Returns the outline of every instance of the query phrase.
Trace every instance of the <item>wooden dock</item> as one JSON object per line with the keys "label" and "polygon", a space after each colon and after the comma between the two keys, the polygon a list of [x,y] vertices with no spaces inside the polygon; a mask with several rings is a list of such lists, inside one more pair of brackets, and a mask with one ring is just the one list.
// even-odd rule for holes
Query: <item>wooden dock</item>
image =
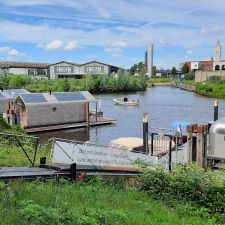
{"label": "wooden dock", "polygon": [[[52,130],[50,131],[55,130],[67,129],[76,128],[82,128],[87,127],[87,122],[83,122],[79,123],[74,123],[62,124],[56,125],[44,126],[29,128],[25,128],[26,133],[33,133],[47,131]],[[105,125],[112,124],[116,122],[116,120],[110,117],[105,117],[107,116],[101,117],[97,117],[97,122],[95,116],[92,116],[90,117],[89,126],[94,126]]]}

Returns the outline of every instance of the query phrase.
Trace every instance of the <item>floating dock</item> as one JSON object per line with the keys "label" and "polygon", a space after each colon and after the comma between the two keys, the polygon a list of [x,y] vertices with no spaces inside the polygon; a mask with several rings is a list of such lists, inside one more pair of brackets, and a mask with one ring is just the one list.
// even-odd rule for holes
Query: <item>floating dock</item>
{"label": "floating dock", "polygon": [[44,126],[29,128],[25,128],[26,133],[33,133],[47,131],[52,130],[50,131],[55,130],[67,129],[76,128],[83,128],[88,126],[92,126],[107,125],[112,124],[116,122],[116,120],[110,117],[105,116],[101,117],[97,117],[97,121],[95,116],[91,117],[90,116],[89,124],[87,124],[87,122],[76,123],[60,124],[58,125]]}

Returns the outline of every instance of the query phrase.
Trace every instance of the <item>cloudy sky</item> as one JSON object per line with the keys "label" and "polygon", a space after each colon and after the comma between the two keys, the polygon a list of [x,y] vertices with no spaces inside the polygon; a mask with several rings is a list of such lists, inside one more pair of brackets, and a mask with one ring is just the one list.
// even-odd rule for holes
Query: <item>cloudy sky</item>
{"label": "cloudy sky", "polygon": [[88,0],[0,0],[0,60],[11,60],[44,62],[71,61],[80,63],[95,60],[128,68],[133,64],[144,60],[144,54],[150,42],[154,44],[154,64],[159,68],[170,68],[174,66],[178,67],[179,63],[188,60],[192,60],[209,59],[214,53],[214,48],[217,38],[220,38],[222,45],[225,46],[225,29],[224,25],[225,17],[225,0],[219,0],[215,1],[205,0]]}

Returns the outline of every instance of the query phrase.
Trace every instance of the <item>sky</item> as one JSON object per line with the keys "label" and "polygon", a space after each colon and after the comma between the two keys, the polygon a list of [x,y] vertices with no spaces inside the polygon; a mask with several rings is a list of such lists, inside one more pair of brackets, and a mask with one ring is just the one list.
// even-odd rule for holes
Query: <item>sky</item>
{"label": "sky", "polygon": [[215,1],[207,0],[113,0],[0,0],[0,60],[24,61],[53,63],[61,61],[66,61],[80,63],[91,61],[98,61],[126,68],[130,68],[133,64],[144,60],[144,54],[150,43],[154,43],[154,64],[159,69],[178,68],[180,63],[190,60],[199,60],[210,59],[214,54],[214,50],[217,39],[220,39],[222,46],[222,51],[225,44],[225,28],[224,24],[225,18],[225,0],[219,0]]}

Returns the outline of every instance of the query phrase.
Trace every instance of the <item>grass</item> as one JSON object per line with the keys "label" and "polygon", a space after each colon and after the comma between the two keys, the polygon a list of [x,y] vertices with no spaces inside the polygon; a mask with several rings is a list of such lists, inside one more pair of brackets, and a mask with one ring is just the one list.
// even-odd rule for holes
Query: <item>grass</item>
{"label": "grass", "polygon": [[177,78],[149,78],[148,82],[151,83],[165,83],[175,81],[177,81]]}
{"label": "grass", "polygon": [[0,183],[0,211],[1,225],[12,225],[21,224],[25,225],[36,224],[41,224],[45,225],[50,224],[112,224],[137,225],[141,224],[152,225],[186,225],[190,224],[197,225],[202,225],[215,224],[208,218],[202,218],[201,214],[195,215],[190,214],[186,207],[178,204],[175,209],[167,207],[159,201],[152,200],[145,194],[141,192],[119,188],[111,184],[103,184],[102,182],[88,183],[81,182],[75,183],[62,182],[58,185],[54,182],[41,183],[37,181],[30,183],[17,182],[10,184],[6,184]]}

